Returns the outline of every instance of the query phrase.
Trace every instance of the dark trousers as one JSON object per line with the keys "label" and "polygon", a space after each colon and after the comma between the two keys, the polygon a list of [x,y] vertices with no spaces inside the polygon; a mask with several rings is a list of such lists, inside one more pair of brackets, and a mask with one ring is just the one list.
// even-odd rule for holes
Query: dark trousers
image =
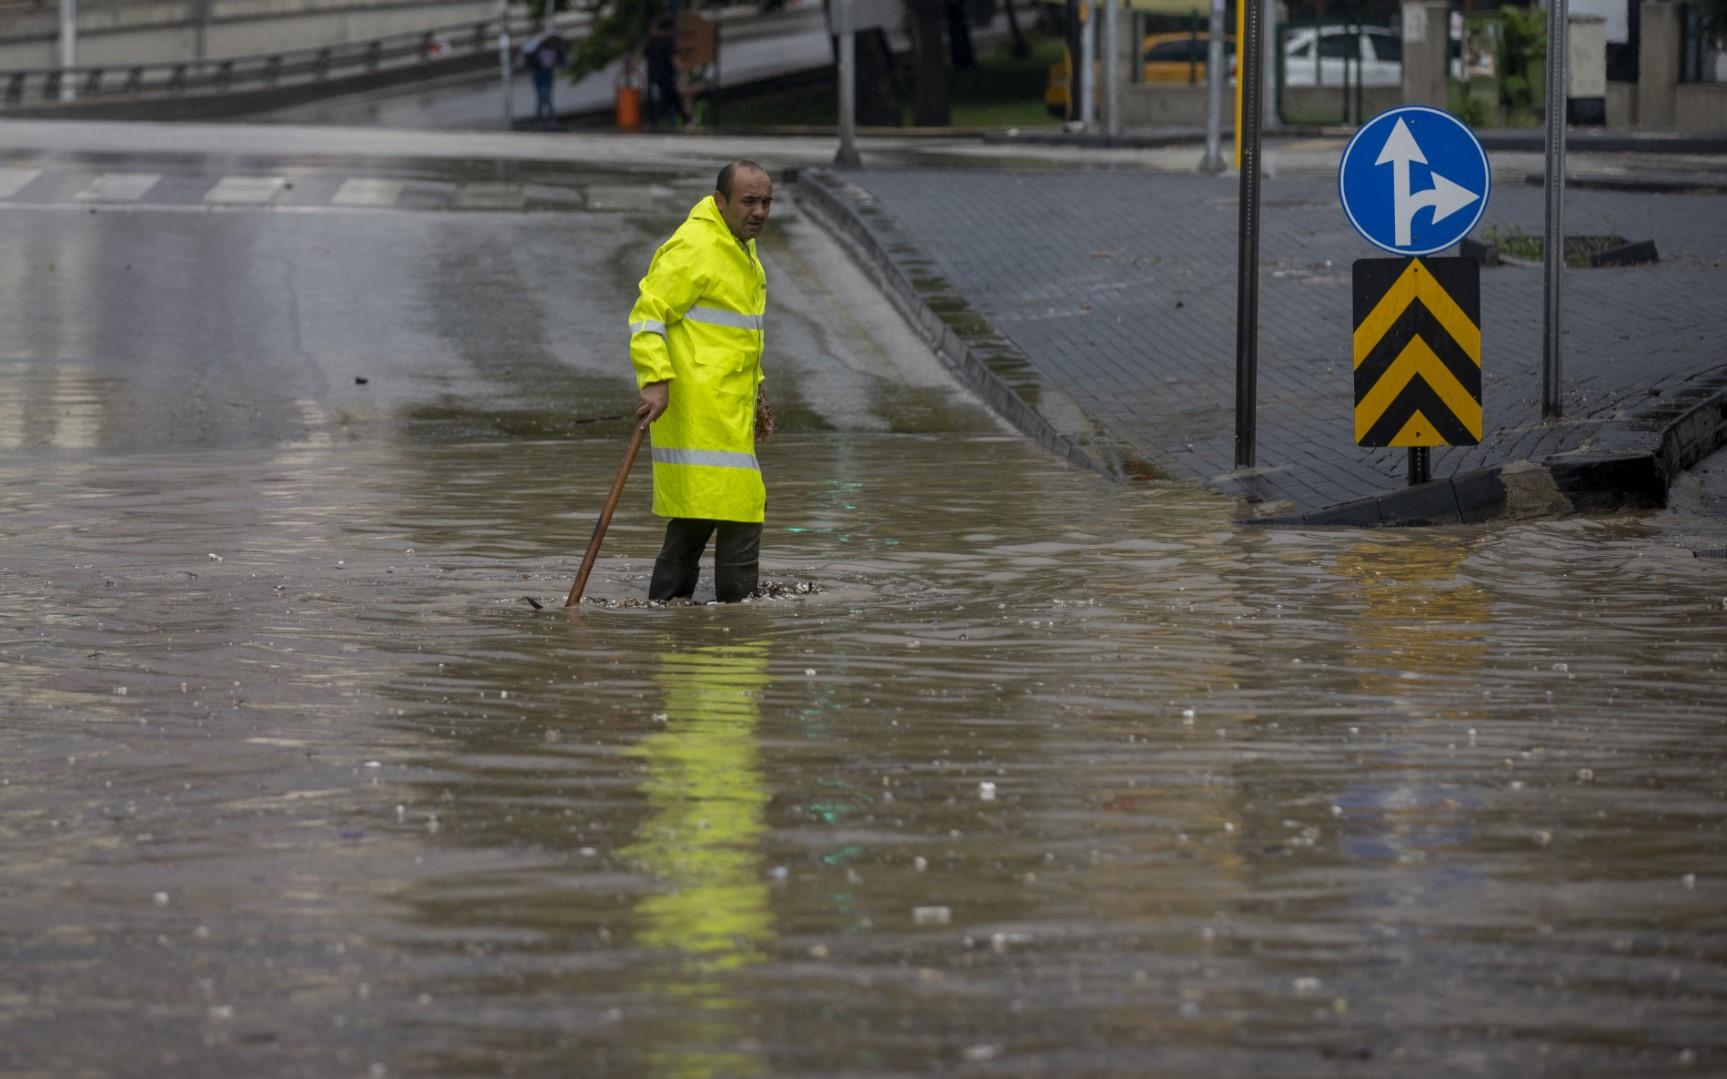
{"label": "dark trousers", "polygon": [[553,103],[555,71],[547,69],[535,68],[532,73],[534,87],[536,95],[535,119],[556,120],[557,116]]}
{"label": "dark trousers", "polygon": [[716,595],[720,602],[737,602],[755,593],[758,583],[759,548],[763,524],[674,517],[668,523],[662,549],[656,560],[649,588],[649,600],[656,601],[692,597],[698,580],[700,559],[709,539],[717,533],[715,552],[715,573]]}
{"label": "dark trousers", "polygon": [[687,125],[690,118],[684,111],[675,73],[661,74],[651,78],[651,85],[656,92],[650,102],[650,126],[657,128],[662,118],[666,116],[668,110],[676,115],[680,126]]}

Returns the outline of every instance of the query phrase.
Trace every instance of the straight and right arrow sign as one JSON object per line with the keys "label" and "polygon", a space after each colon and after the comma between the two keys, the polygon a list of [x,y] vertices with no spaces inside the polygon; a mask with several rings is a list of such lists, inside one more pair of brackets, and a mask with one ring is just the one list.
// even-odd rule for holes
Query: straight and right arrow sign
{"label": "straight and right arrow sign", "polygon": [[1394,255],[1418,256],[1435,253],[1457,243],[1470,232],[1486,208],[1491,180],[1485,153],[1469,128],[1443,111],[1422,106],[1405,106],[1382,113],[1361,127],[1345,149],[1339,169],[1339,195],[1352,225],[1371,243]]}

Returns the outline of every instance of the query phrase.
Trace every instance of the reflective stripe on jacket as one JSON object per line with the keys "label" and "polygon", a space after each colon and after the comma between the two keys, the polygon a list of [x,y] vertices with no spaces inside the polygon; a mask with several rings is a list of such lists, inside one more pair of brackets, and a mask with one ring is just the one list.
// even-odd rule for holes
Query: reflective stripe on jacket
{"label": "reflective stripe on jacket", "polygon": [[639,386],[670,379],[668,408],[651,429],[654,492],[653,512],[661,516],[756,522],[764,519],[765,491],[754,451],[754,420],[761,367],[766,281],[752,241],[742,245],[732,234],[710,195],[693,208],[684,224],[656,252],[630,314],[630,353]]}

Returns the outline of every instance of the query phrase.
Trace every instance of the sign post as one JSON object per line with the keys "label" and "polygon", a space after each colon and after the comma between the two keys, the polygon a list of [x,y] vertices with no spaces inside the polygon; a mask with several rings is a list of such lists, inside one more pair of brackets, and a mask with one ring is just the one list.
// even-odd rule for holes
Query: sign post
{"label": "sign post", "polygon": [[1236,338],[1237,358],[1235,468],[1252,468],[1256,462],[1257,312],[1257,270],[1259,247],[1259,206],[1263,65],[1261,5],[1257,0],[1244,0],[1237,6],[1245,12],[1245,31],[1241,45],[1245,65],[1241,68],[1237,131],[1239,162],[1238,294]]}
{"label": "sign post", "polygon": [[1360,128],[1344,151],[1339,168],[1339,198],[1353,227],[1372,244],[1399,258],[1359,259],[1353,265],[1355,432],[1358,445],[1408,447],[1410,485],[1430,481],[1432,445],[1479,445],[1483,432],[1479,264],[1472,259],[1428,257],[1461,241],[1485,211],[1492,177],[1484,150],[1471,131],[1447,113],[1423,106],[1402,106],[1380,114]]}
{"label": "sign post", "polygon": [[1563,191],[1565,179],[1566,79],[1568,12],[1567,0],[1547,0],[1547,15],[1546,146],[1544,235],[1543,418],[1560,418],[1563,409],[1560,393],[1560,304],[1564,257],[1563,218]]}

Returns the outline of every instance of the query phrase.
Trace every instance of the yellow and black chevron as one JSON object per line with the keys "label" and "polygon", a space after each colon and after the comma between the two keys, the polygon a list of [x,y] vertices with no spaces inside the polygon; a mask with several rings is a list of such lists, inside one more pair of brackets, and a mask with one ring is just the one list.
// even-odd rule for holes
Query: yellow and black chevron
{"label": "yellow and black chevron", "polygon": [[1359,259],[1353,265],[1355,432],[1358,445],[1408,447],[1479,444],[1482,432],[1479,262],[1462,258]]}

